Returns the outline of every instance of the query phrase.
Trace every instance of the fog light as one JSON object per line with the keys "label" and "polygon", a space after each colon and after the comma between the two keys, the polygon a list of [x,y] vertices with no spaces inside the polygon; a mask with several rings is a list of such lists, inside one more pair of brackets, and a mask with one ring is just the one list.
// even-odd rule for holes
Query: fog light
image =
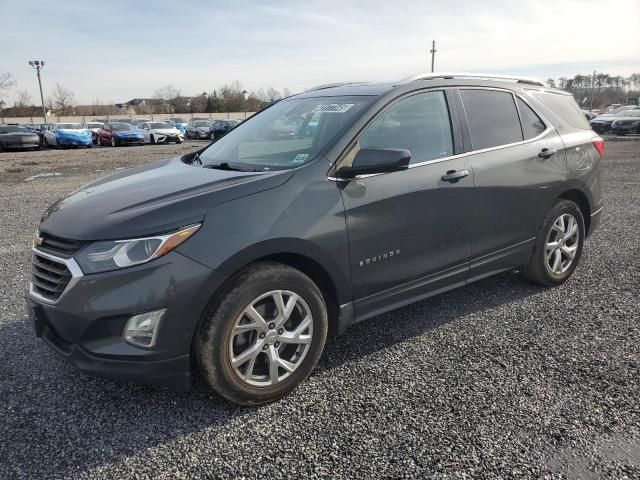
{"label": "fog light", "polygon": [[163,309],[144,313],[133,316],[128,320],[123,333],[124,340],[137,346],[148,347],[153,347],[156,341],[157,329],[161,320],[166,313],[166,309]]}

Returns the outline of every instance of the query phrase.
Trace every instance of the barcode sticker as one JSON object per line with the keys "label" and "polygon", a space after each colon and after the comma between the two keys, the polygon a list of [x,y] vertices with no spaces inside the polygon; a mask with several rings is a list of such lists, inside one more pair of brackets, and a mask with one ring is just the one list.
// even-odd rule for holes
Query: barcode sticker
{"label": "barcode sticker", "polygon": [[343,113],[349,110],[355,104],[320,104],[315,107],[312,111],[312,113],[320,112],[325,113]]}

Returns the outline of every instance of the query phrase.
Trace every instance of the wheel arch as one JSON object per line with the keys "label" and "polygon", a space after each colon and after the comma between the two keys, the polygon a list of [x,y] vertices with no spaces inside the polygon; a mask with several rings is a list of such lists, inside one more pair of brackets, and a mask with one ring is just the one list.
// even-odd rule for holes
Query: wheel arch
{"label": "wheel arch", "polygon": [[576,188],[575,188],[566,191],[559,195],[558,199],[563,199],[572,201],[577,204],[580,209],[584,219],[586,235],[590,234],[591,216],[591,203],[587,195],[581,190]]}
{"label": "wheel arch", "polygon": [[216,267],[211,266],[216,271],[228,277],[213,293],[202,316],[224,295],[228,285],[240,272],[253,265],[263,262],[275,262],[297,269],[309,277],[316,284],[323,294],[327,308],[329,320],[329,335],[333,336],[339,332],[339,319],[340,305],[350,302],[352,296],[350,279],[348,271],[341,269],[337,261],[329,254],[311,242],[294,238],[279,238],[260,242],[237,252],[232,256]]}

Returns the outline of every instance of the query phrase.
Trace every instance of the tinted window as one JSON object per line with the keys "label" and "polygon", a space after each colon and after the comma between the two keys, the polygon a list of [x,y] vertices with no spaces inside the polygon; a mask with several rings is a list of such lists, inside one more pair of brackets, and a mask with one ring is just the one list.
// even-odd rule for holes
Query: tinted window
{"label": "tinted window", "polygon": [[491,90],[460,90],[470,130],[472,147],[477,150],[523,141],[523,137],[515,104],[511,93]]}
{"label": "tinted window", "polygon": [[590,130],[591,128],[589,123],[572,96],[573,95],[539,91],[532,91],[533,96],[549,108],[563,120],[573,127],[581,129]]}
{"label": "tinted window", "polygon": [[453,155],[452,131],[444,92],[438,91],[418,94],[402,99],[390,107],[369,126],[359,141],[360,148],[389,148],[406,149],[410,151],[412,164],[449,156]]}
{"label": "tinted window", "polygon": [[546,128],[543,122],[533,110],[523,101],[519,98],[517,98],[517,103],[525,139],[531,139],[541,134]]}

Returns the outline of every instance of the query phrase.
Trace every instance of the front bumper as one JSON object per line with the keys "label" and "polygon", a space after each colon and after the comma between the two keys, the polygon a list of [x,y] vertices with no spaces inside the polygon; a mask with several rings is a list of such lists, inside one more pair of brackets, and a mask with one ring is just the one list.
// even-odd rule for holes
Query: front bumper
{"label": "front bumper", "polygon": [[166,135],[155,134],[154,139],[156,143],[166,143],[173,142],[178,143],[184,141],[184,137],[180,134],[181,135]]}
{"label": "front bumper", "polygon": [[[226,277],[176,252],[171,252],[165,256],[143,265],[115,271],[82,276],[54,303],[43,301],[27,293],[27,310],[33,323],[35,333],[68,361],[86,373],[115,379],[163,385],[175,388],[187,388],[190,384],[190,358],[193,335],[209,300]],[[134,314],[166,308],[166,313],[158,328],[156,345],[151,348],[137,347],[124,341],[121,335],[127,321]]]}
{"label": "front bumper", "polygon": [[145,144],[145,141],[144,137],[131,137],[117,136],[115,137],[116,141],[120,144],[135,145],[141,145]]}
{"label": "front bumper", "polygon": [[35,139],[33,140],[10,141],[3,143],[4,148],[11,149],[18,149],[37,148],[40,144],[39,139]]}

